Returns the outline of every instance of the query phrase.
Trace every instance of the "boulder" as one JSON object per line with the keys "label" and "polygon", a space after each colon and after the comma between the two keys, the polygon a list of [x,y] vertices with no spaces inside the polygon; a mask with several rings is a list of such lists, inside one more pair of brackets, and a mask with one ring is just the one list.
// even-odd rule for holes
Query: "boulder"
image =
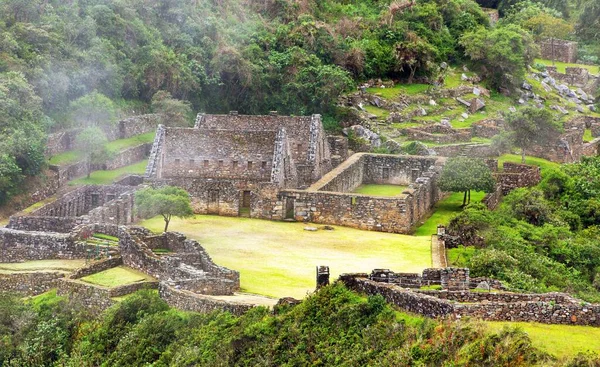
{"label": "boulder", "polygon": [[349,131],[353,131],[356,137],[364,140],[372,147],[377,147],[381,146],[381,140],[379,135],[366,128],[361,125],[354,125],[350,127],[343,129],[343,133],[348,136]]}
{"label": "boulder", "polygon": [[472,114],[482,109],[486,106],[484,101],[482,99],[478,98],[473,98],[470,103],[470,105],[469,109],[471,114]]}
{"label": "boulder", "polygon": [[526,82],[523,82],[522,87],[522,89],[529,91],[531,91],[533,89],[532,85]]}

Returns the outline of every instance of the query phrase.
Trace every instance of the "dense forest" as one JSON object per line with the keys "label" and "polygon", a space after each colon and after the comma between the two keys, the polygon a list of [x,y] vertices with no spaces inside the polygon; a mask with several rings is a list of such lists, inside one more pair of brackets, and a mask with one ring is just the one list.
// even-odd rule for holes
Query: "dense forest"
{"label": "dense forest", "polygon": [[569,360],[556,360],[533,346],[527,334],[518,329],[506,327],[496,332],[489,331],[483,323],[474,321],[438,321],[412,316],[395,311],[379,296],[362,298],[338,285],[331,285],[310,296],[299,305],[277,307],[273,313],[264,308],[255,308],[239,318],[223,311],[210,314],[187,313],[171,309],[152,291],[140,291],[104,312],[97,318],[92,318],[79,306],[50,293],[26,303],[14,298],[0,296],[0,366],[218,366],[331,366],[336,365],[359,366],[526,366],[536,365],[553,366],[596,366],[600,361],[592,355],[581,354]]}
{"label": "dense forest", "polygon": [[188,103],[186,111],[264,113],[274,110],[287,114],[322,113],[327,128],[335,128],[340,114],[335,107],[338,96],[370,78],[435,81],[443,63],[471,62],[494,88],[509,88],[517,85],[536,52],[534,40],[568,29],[567,36],[580,41],[581,60],[598,63],[600,48],[596,41],[600,32],[600,7],[595,0],[565,2],[552,0],[528,1],[480,1],[482,6],[499,8],[505,16],[493,29],[480,5],[471,0],[426,0],[410,1],[362,0],[332,0],[160,1],[96,0],[69,1],[47,0],[1,0],[0,5],[0,93],[1,133],[0,146],[0,203],[18,191],[24,177],[37,175],[43,167],[44,138],[48,132],[69,127],[108,123],[120,116],[161,109],[166,103],[152,105],[153,98]]}

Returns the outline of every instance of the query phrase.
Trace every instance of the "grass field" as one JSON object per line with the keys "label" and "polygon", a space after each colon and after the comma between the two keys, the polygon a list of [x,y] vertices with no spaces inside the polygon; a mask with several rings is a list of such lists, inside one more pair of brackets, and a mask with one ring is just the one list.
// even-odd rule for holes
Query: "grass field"
{"label": "grass field", "polygon": [[408,187],[406,186],[397,185],[369,184],[363,184],[354,190],[354,192],[359,194],[376,196],[393,197],[401,195],[403,191]]}
{"label": "grass field", "polygon": [[129,148],[145,143],[149,143],[153,142],[155,133],[154,131],[135,136],[125,139],[121,139],[110,142],[106,144],[106,148],[109,152],[116,153]]}
{"label": "grass field", "polygon": [[45,270],[48,271],[72,271],[85,265],[85,260],[39,260],[37,261],[30,261],[19,263],[0,263],[0,271],[9,272],[16,272],[39,271]]}
{"label": "grass field", "polygon": [[82,154],[78,151],[66,151],[68,152],[61,153],[51,157],[48,163],[52,165],[64,165],[77,162],[78,161],[82,159]]}
{"label": "grass field", "polygon": [[90,283],[107,287],[113,287],[149,280],[151,281],[155,279],[148,275],[139,271],[124,266],[120,266],[81,278],[81,280]]}
{"label": "grass field", "polygon": [[[189,219],[173,219],[168,230],[181,232],[199,241],[216,263],[240,271],[242,291],[276,297],[290,296],[300,298],[315,288],[315,267],[319,265],[329,265],[331,272],[331,280],[335,280],[341,272],[369,272],[375,268],[387,268],[401,272],[419,272],[431,265],[430,238],[418,237],[360,230],[335,226],[333,231],[320,230],[315,232],[302,230],[307,226],[318,226],[313,224],[278,222],[245,218],[237,218],[199,215]],[[139,223],[154,231],[161,232],[164,226],[163,218],[157,217]]]}
{"label": "grass field", "polygon": [[84,177],[73,180],[69,182],[69,185],[80,185],[93,184],[97,185],[106,184],[110,184],[117,178],[126,174],[144,174],[147,164],[147,160],[144,160],[129,166],[124,167],[114,170],[103,170],[95,171],[91,173],[90,178]]}
{"label": "grass field", "polygon": [[534,345],[539,348],[559,358],[574,356],[579,352],[592,351],[596,353],[600,350],[600,328],[587,326],[555,325],[550,325],[534,323],[516,322],[489,322],[491,330],[500,330],[504,325],[514,326],[518,326],[528,333]]}
{"label": "grass field", "polygon": [[[461,208],[464,193],[461,192],[457,193],[453,193],[447,197],[439,201],[435,206],[434,212],[430,218],[425,223],[418,227],[414,234],[416,236],[427,236],[428,239],[433,234],[437,233],[437,225],[442,224],[447,225],[452,217],[461,211],[462,211],[462,206]],[[481,192],[475,192],[471,191],[471,202],[476,202],[480,201],[485,197],[485,193]]]}
{"label": "grass field", "polygon": [[[561,164],[553,162],[541,158],[526,156],[526,160],[525,163],[531,165],[539,166],[541,169],[541,174],[543,177],[545,173],[555,168],[558,168]],[[500,168],[504,162],[521,163],[521,156],[513,154],[505,154],[498,158],[499,166]]]}
{"label": "grass field", "polygon": [[[567,63],[556,61],[554,64],[557,68],[557,71],[561,73],[566,73],[566,67],[580,67],[588,69],[590,73],[598,75],[600,71],[600,66],[596,65],[588,65],[571,63]],[[535,59],[535,63],[540,63],[548,66],[552,66],[553,64],[552,60],[539,59]]]}

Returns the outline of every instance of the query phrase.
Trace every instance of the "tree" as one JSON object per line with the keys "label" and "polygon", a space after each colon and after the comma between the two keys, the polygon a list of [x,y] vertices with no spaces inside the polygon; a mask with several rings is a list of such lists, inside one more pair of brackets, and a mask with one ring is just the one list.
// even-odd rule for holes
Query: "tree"
{"label": "tree", "polygon": [[143,218],[150,218],[160,214],[165,222],[165,226],[164,231],[166,232],[172,216],[176,216],[182,218],[188,217],[193,215],[193,211],[190,202],[189,194],[184,190],[180,188],[169,186],[165,186],[157,189],[151,188],[142,189],[136,192],[135,202],[137,209],[138,215]]}
{"label": "tree", "polygon": [[555,61],[555,46],[554,48],[555,39],[564,39],[574,30],[573,26],[564,20],[545,13],[541,13],[527,20],[524,25],[529,30],[539,39],[551,39],[551,54],[553,65]]}
{"label": "tree", "polygon": [[512,132],[512,138],[514,145],[521,149],[522,163],[525,163],[525,150],[532,145],[539,145],[546,144],[557,138],[561,131],[561,127],[556,120],[555,116],[547,109],[539,109],[532,106],[528,106],[516,112],[509,114],[506,119],[506,123]]}
{"label": "tree", "polygon": [[441,190],[447,192],[464,192],[463,202],[463,206],[470,202],[470,190],[481,191],[488,193],[493,191],[495,187],[495,180],[490,169],[484,161],[480,159],[465,157],[455,157],[449,159],[444,166],[438,182],[438,185]]}
{"label": "tree", "polygon": [[117,109],[114,104],[109,98],[102,94],[97,92],[92,92],[70,103],[70,114],[71,120],[75,125],[77,127],[98,126],[111,127],[117,122]]}
{"label": "tree", "polygon": [[531,36],[524,30],[518,26],[510,24],[505,26],[498,26],[489,31],[483,28],[463,34],[459,42],[465,49],[465,53],[475,64],[481,68],[483,77],[487,79],[492,87],[497,89],[501,88],[514,89],[519,85],[524,78],[527,67],[533,60],[536,49]]}
{"label": "tree", "polygon": [[184,127],[188,126],[192,110],[189,102],[172,98],[171,94],[167,91],[157,91],[152,98],[151,106],[153,112],[162,114],[164,117],[164,124],[168,126],[177,126]]}
{"label": "tree", "polygon": [[75,147],[84,157],[86,164],[86,169],[87,177],[90,177],[92,163],[100,163],[106,160],[108,154],[105,147],[107,139],[103,131],[98,127],[91,126],[84,129],[78,134],[75,140]]}

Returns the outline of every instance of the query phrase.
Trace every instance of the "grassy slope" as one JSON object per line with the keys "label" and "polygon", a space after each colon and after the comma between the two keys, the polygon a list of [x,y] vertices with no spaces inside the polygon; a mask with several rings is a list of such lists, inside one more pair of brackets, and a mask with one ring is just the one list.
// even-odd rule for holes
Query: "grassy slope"
{"label": "grassy slope", "polygon": [[[451,195],[441,200],[436,204],[434,212],[430,218],[415,231],[415,236],[427,236],[428,239],[433,234],[437,233],[437,226],[440,224],[448,224],[451,218],[462,210],[463,193],[452,193]],[[482,192],[471,192],[471,201],[474,202],[481,201],[486,194]]]}
{"label": "grassy slope", "polygon": [[403,191],[408,187],[406,186],[396,185],[364,184],[354,190],[354,193],[377,196],[393,197],[396,196],[401,195]]}
{"label": "grassy slope", "polygon": [[[308,224],[267,221],[254,219],[208,216],[203,215],[184,220],[178,219],[172,220],[169,230],[181,232],[199,241],[217,264],[240,271],[242,291],[278,297],[289,296],[301,298],[314,289],[315,283],[315,267],[319,265],[329,265],[331,270],[331,280],[335,280],[341,272],[369,272],[375,268],[387,268],[404,272],[418,272],[431,265],[430,238],[409,236],[359,230],[336,226],[334,231],[321,230],[314,232],[302,230]],[[162,231],[164,224],[162,218],[156,217],[140,224],[155,231]]]}
{"label": "grassy slope", "polygon": [[37,261],[30,261],[19,263],[0,263],[0,271],[35,271],[46,270],[50,271],[54,270],[71,271],[76,269],[85,265],[85,260],[39,260]]}
{"label": "grassy slope", "polygon": [[[526,156],[526,160],[525,163],[531,165],[539,166],[541,168],[541,172],[542,176],[547,172],[555,168],[559,167],[559,163],[552,162],[541,158]],[[500,168],[504,162],[521,163],[521,156],[513,154],[505,154],[498,158],[499,166]]]}
{"label": "grassy slope", "polygon": [[[556,61],[554,64],[557,67],[557,71],[561,73],[566,73],[566,67],[580,67],[588,69],[590,73],[598,75],[600,71],[600,66],[596,65],[588,65],[571,63],[567,63]],[[552,66],[553,64],[552,60],[539,59],[535,59],[535,63],[540,63],[548,66]]]}
{"label": "grassy slope", "polygon": [[492,330],[499,330],[506,325],[520,327],[528,333],[534,345],[535,346],[552,354],[559,358],[574,356],[580,352],[591,351],[597,353],[600,351],[600,328],[585,326],[559,325],[550,325],[534,323],[516,322],[488,322]]}
{"label": "grassy slope", "polygon": [[85,177],[79,178],[69,182],[69,185],[79,185],[94,184],[98,185],[103,184],[111,184],[114,180],[120,176],[127,174],[144,174],[147,164],[147,160],[144,160],[129,166],[122,167],[118,169],[114,170],[105,170],[95,171],[91,173],[90,178]]}
{"label": "grassy slope", "polygon": [[156,280],[148,275],[139,271],[124,266],[120,266],[81,278],[81,280],[90,283],[108,287],[113,287],[149,280]]}

